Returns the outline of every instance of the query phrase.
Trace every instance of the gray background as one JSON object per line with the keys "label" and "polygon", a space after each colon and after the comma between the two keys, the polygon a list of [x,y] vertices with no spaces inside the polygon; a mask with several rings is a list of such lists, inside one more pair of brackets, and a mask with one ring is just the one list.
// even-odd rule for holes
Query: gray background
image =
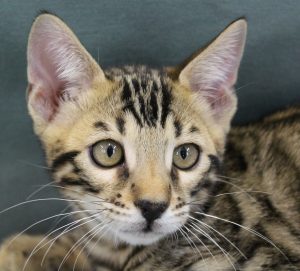
{"label": "gray background", "polygon": [[[0,210],[22,201],[40,185],[48,183],[50,180],[46,169],[44,169],[43,154],[38,141],[32,132],[31,121],[27,114],[25,99],[26,79],[26,41],[32,20],[41,8],[59,14],[75,32],[94,57],[99,60],[103,67],[126,64],[148,64],[152,66],[171,65],[178,63],[212,38],[234,19],[245,15],[249,23],[249,32],[247,44],[238,82],[239,110],[234,122],[239,123],[249,122],[277,109],[300,101],[300,1],[263,0],[249,1],[234,0],[226,1],[190,1],[186,0],[134,1],[66,1],[0,0],[0,158]],[[0,239],[9,234],[22,230],[35,221],[60,212],[64,205],[52,201],[29,204],[12,210],[0,215]],[[35,198],[44,198],[50,196],[56,196],[56,192],[47,188]],[[52,225],[48,222],[32,229],[33,232],[44,232]]]}

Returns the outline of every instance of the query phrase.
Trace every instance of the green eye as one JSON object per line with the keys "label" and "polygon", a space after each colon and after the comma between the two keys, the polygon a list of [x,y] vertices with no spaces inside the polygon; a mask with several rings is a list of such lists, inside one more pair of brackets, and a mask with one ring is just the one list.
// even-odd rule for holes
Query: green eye
{"label": "green eye", "polygon": [[178,168],[182,170],[187,170],[191,168],[198,162],[200,154],[200,148],[196,145],[192,143],[187,143],[189,144],[185,144],[181,145],[174,150],[173,157],[173,164]]}
{"label": "green eye", "polygon": [[122,146],[118,143],[112,140],[108,139],[109,140],[103,140],[98,142],[91,146],[90,150],[90,154],[93,161],[99,166],[106,168],[110,168],[116,166],[120,164],[124,161],[124,154]]}

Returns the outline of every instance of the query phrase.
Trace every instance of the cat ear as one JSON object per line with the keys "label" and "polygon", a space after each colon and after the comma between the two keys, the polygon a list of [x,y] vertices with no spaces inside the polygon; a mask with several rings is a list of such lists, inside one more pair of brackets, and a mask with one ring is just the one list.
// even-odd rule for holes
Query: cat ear
{"label": "cat ear", "polygon": [[238,70],[244,48],[247,29],[247,23],[243,18],[234,22],[230,25],[209,45],[188,63],[179,74],[179,82],[186,87],[193,91],[204,103],[208,104],[209,111],[216,122],[221,125],[229,126],[232,117],[236,109],[236,99],[233,88],[234,84],[236,83]]}
{"label": "cat ear", "polygon": [[64,22],[54,15],[44,14],[36,18],[29,36],[27,56],[28,62],[28,66],[27,70],[29,83],[28,90],[28,102],[29,110],[32,116],[40,121],[48,122],[52,120],[63,104],[76,99],[79,94],[87,90],[95,80],[104,80],[105,78],[103,71],[81,44],[72,31],[68,28]]}

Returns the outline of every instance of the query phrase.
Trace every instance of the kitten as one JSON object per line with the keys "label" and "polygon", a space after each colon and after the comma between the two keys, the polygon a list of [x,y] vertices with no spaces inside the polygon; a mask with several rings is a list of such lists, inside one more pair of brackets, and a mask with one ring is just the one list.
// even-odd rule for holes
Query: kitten
{"label": "kitten", "polygon": [[246,21],[242,19],[233,22],[208,46],[175,69],[157,70],[142,66],[131,66],[103,71],[70,30],[58,17],[44,13],[36,19],[30,33],[28,47],[28,108],[34,123],[34,130],[41,140],[55,181],[66,201],[73,205],[75,221],[50,235],[44,236],[21,235],[6,241],[0,251],[0,270],[15,271],[64,270],[296,270],[300,268],[299,210],[300,134],[300,108],[294,108],[274,115],[259,123],[230,130],[225,156],[224,154],[226,137],[230,129],[230,122],[236,110],[236,96],[233,89],[244,47],[246,35]]}

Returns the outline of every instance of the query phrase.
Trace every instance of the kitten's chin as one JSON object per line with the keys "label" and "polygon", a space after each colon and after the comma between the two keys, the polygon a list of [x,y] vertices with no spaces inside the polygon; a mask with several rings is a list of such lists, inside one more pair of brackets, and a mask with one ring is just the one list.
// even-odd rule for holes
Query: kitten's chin
{"label": "kitten's chin", "polygon": [[164,234],[160,234],[152,232],[125,232],[119,231],[118,234],[118,236],[122,241],[127,243],[131,245],[150,245],[158,241],[164,237],[166,235]]}

